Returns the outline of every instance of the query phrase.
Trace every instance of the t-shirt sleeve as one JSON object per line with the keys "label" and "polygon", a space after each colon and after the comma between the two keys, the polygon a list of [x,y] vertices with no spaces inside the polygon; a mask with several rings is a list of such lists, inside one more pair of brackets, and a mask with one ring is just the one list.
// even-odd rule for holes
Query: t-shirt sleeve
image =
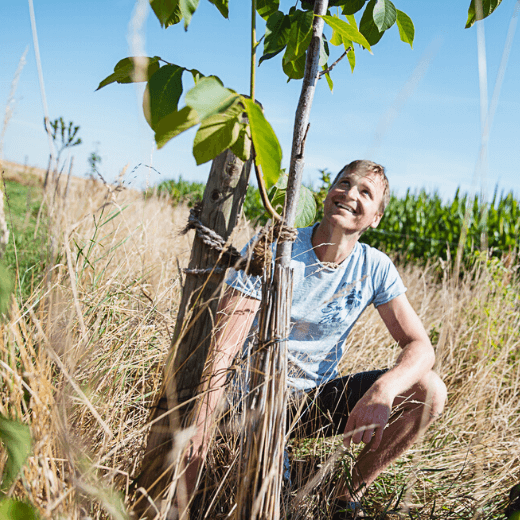
{"label": "t-shirt sleeve", "polygon": [[226,284],[250,297],[261,300],[261,277],[250,275],[245,274],[244,271],[237,271],[231,268],[228,277],[226,280]]}
{"label": "t-shirt sleeve", "polygon": [[[236,271],[235,269],[231,268],[226,280],[226,284],[243,293],[247,296],[260,300],[261,300],[261,278],[258,276],[249,275],[240,270]],[[249,246],[256,238],[256,236],[242,249],[241,254],[245,255]]]}
{"label": "t-shirt sleeve", "polygon": [[375,261],[374,278],[374,297],[372,302],[375,307],[387,303],[398,296],[405,293],[407,290],[395,266],[388,256],[378,251],[378,258],[376,263]]}

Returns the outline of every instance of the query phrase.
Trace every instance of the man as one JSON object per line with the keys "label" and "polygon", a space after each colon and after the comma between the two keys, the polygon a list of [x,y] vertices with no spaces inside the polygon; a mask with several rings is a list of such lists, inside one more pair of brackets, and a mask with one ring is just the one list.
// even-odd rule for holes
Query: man
{"label": "man", "polygon": [[[405,296],[406,290],[391,260],[379,251],[359,242],[362,232],[378,226],[389,198],[389,186],[383,167],[369,161],[354,161],[345,167],[335,179],[325,200],[323,220],[311,228],[300,229],[293,247],[291,266],[294,270],[294,284],[291,317],[292,325],[288,349],[289,385],[308,401],[300,417],[295,418],[307,436],[319,429],[327,435],[343,433],[345,445],[365,443],[354,466],[351,483],[338,494],[340,519],[359,516],[359,502],[367,488],[388,465],[410,447],[442,411],[446,397],[446,387],[433,370],[434,352],[424,327]],[[186,472],[188,490],[193,490],[197,471],[207,452],[210,433],[209,425],[224,390],[227,371],[249,332],[260,303],[260,280],[237,271],[226,281],[230,285],[219,307],[218,329],[214,342],[215,357],[205,396],[201,404],[192,443],[192,456]],[[371,303],[375,305],[389,332],[402,349],[393,368],[340,377],[338,368],[347,335],[364,309]],[[389,421],[394,407],[399,407],[399,412]]]}

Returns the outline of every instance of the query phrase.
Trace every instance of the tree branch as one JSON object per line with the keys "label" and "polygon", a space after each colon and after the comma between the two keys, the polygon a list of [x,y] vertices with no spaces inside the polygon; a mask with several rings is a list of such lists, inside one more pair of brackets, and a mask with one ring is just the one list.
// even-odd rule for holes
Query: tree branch
{"label": "tree branch", "polygon": [[318,75],[318,79],[319,79],[324,75],[328,73],[346,56],[347,56],[348,52],[352,50],[352,46],[349,46],[344,52],[335,62],[331,64],[331,66],[324,70],[319,72]]}
{"label": "tree branch", "polygon": [[[303,150],[310,117],[310,113],[318,78],[320,42],[323,34],[324,21],[322,17],[326,14],[328,6],[328,0],[316,0],[314,6],[314,15],[312,30],[313,34],[308,50],[301,94],[296,112],[295,118],[289,175],[284,213],[284,224],[290,227],[294,226],[304,164]],[[292,243],[279,240],[277,248],[277,262],[284,267],[288,267],[290,263]]]}

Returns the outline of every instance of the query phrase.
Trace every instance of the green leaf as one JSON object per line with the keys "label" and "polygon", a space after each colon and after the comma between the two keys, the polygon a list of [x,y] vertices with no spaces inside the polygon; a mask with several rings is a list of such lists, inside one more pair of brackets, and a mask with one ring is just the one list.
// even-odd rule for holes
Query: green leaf
{"label": "green leaf", "polygon": [[383,32],[390,28],[394,24],[396,20],[396,9],[393,3],[389,0],[377,0],[373,12],[373,18],[376,25],[379,31]]}
{"label": "green leaf", "polygon": [[303,78],[304,76],[306,60],[306,55],[304,54],[294,60],[286,62],[285,59],[282,62],[282,66],[284,73],[288,76],[289,80],[294,79],[298,80]]}
{"label": "green leaf", "polygon": [[238,99],[238,95],[230,90],[222,86],[221,81],[212,76],[208,76],[201,79],[197,82],[195,86],[186,93],[185,100],[186,105],[195,110],[200,121],[215,114],[224,112]]}
{"label": "green leaf", "polygon": [[289,79],[299,79],[303,78],[305,70],[306,52],[312,37],[312,27],[313,11],[306,12],[299,10],[294,10],[290,16],[290,22],[291,26],[288,40],[282,63],[282,68]]}
{"label": "green leaf", "polygon": [[332,36],[330,39],[330,43],[335,46],[338,46],[343,45],[343,39],[340,33],[334,30],[333,31]]}
{"label": "green leaf", "polygon": [[472,0],[469,7],[468,12],[468,17],[465,28],[469,28],[473,26],[475,22],[485,18],[492,14],[495,9],[501,4],[502,0],[482,0],[482,17],[478,16],[477,15],[475,7],[475,0]]}
{"label": "green leaf", "polygon": [[179,3],[179,0],[151,0],[150,4],[162,27],[166,28],[170,26],[179,23],[182,19],[182,15]]}
{"label": "green leaf", "polygon": [[352,15],[345,15],[350,25],[358,29],[358,26],[354,16]]}
{"label": "green leaf", "polygon": [[205,77],[201,72],[196,69],[187,69],[192,75],[193,80],[195,84],[202,78]]}
{"label": "green leaf", "polygon": [[200,0],[179,0],[179,5],[181,13],[184,19],[184,27],[186,31],[192,18],[192,17],[198,6]]}
{"label": "green leaf", "polygon": [[215,5],[223,17],[227,19],[229,18],[229,11],[228,4],[229,0],[208,0],[214,5]]}
{"label": "green leaf", "polygon": [[284,55],[284,61],[289,62],[295,60],[301,56],[304,55],[310,43],[312,36],[312,27],[313,13],[296,10],[290,15],[290,31],[286,51]]}
{"label": "green leaf", "polygon": [[6,498],[0,501],[0,520],[38,520],[39,516],[35,508],[31,505],[12,498]]}
{"label": "green leaf", "polygon": [[197,112],[188,106],[184,106],[181,110],[169,114],[158,122],[155,129],[155,139],[158,149],[162,148],[166,143],[176,136],[194,126],[200,122]]}
{"label": "green leaf", "polygon": [[325,38],[324,34],[320,41],[319,67],[320,66],[321,67],[328,64],[327,63],[329,56],[329,48],[328,43],[325,39]]}
{"label": "green leaf", "polygon": [[8,456],[7,461],[4,467],[4,473],[2,477],[1,487],[2,491],[8,489],[17,476],[21,468],[24,464],[31,450],[31,437],[30,430],[28,426],[1,416],[0,417],[0,438],[3,443]]}
{"label": "green leaf", "polygon": [[349,0],[351,1],[347,1],[343,7],[342,12],[343,15],[352,15],[362,9],[366,1],[367,0]]}
{"label": "green leaf", "polygon": [[300,195],[296,211],[295,226],[299,228],[307,227],[313,224],[316,218],[317,209],[316,206],[316,201],[313,192],[305,186],[300,186]]}
{"label": "green leaf", "polygon": [[279,8],[279,0],[257,0],[257,4],[256,9],[259,15],[266,21],[270,18],[272,14],[277,12]]}
{"label": "green leaf", "polygon": [[[328,72],[324,74],[325,77],[328,85],[331,92],[333,92],[333,82],[332,80],[329,72]],[[323,70],[326,70],[328,67],[327,63],[323,66]]]}
{"label": "green leaf", "polygon": [[[347,58],[349,62],[351,69],[352,74],[354,71],[356,62],[355,53],[353,46],[352,46],[351,50],[347,52]],[[349,47],[347,46],[346,46],[347,48]]]}
{"label": "green leaf", "polygon": [[405,13],[397,9],[397,19],[396,17],[397,25],[399,30],[400,38],[404,43],[409,43],[413,50],[414,30],[414,26],[413,22],[409,16]]}
{"label": "green leaf", "polygon": [[[310,226],[315,221],[316,215],[316,202],[312,191],[304,186],[300,186],[300,193],[297,205],[296,213],[295,226],[298,228]],[[285,202],[286,192],[286,188],[282,189],[277,189],[271,202],[274,209],[280,214],[282,214]]]}
{"label": "green leaf", "polygon": [[[4,266],[2,261],[0,264],[0,324],[2,321],[3,315],[7,315],[11,306],[11,296],[14,289],[14,279],[9,270]],[[2,191],[0,191],[0,197],[4,197]]]}
{"label": "green leaf", "polygon": [[245,162],[250,159],[251,151],[251,142],[250,129],[249,125],[243,125],[240,130],[239,135],[235,143],[231,147],[232,152],[243,161]]}
{"label": "green leaf", "polygon": [[[134,78],[135,70],[134,66],[135,62],[133,57],[128,57],[119,61],[114,68],[114,72],[102,81],[100,83],[96,90],[100,89],[111,83],[117,82],[118,83],[130,83],[136,81]],[[156,56],[152,58],[144,58],[148,60],[147,64],[147,68],[144,79],[141,81],[147,81],[160,67],[159,63],[160,57]]]}
{"label": "green leaf", "polygon": [[379,30],[374,21],[373,12],[376,0],[369,0],[361,19],[359,26],[359,30],[365,37],[368,42],[372,46],[378,43],[382,37],[384,33]]}
{"label": "green leaf", "polygon": [[205,119],[201,124],[194,139],[193,152],[197,165],[202,164],[211,160],[230,147],[237,141],[241,128],[240,119],[244,109],[237,103],[222,113],[216,114]]}
{"label": "green leaf", "polygon": [[261,167],[266,186],[269,187],[276,183],[280,173],[281,162],[282,158],[282,151],[279,142],[271,126],[264,116],[260,108],[251,99],[241,98],[246,109],[250,125],[252,139],[255,149],[256,155],[255,162]]}
{"label": "green leaf", "polygon": [[327,24],[328,25],[341,36],[343,40],[347,39],[348,40],[358,43],[371,52],[371,48],[370,44],[365,37],[357,28],[342,20],[336,15],[332,16],[326,15],[322,17]]}
{"label": "green leaf", "polygon": [[271,15],[267,21],[264,42],[264,50],[263,55],[259,61],[259,65],[263,61],[271,58],[275,56],[285,48],[288,40],[290,29],[290,17],[279,11]]}
{"label": "green leaf", "polygon": [[177,111],[179,100],[183,90],[182,81],[182,75],[185,69],[174,64],[161,67],[150,79],[147,85],[143,98],[143,109],[145,118],[153,130],[158,122],[170,113]]}

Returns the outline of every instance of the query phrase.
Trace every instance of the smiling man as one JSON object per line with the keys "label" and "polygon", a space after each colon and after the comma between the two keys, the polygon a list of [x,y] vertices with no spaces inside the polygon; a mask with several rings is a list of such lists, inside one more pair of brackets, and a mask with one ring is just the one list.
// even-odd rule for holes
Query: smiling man
{"label": "smiling man", "polygon": [[[293,298],[291,316],[292,327],[288,347],[289,383],[296,405],[289,410],[294,436],[343,435],[345,445],[365,443],[353,468],[351,483],[339,492],[334,519],[362,517],[360,501],[367,488],[388,465],[410,447],[442,411],[446,397],[446,387],[433,371],[434,351],[422,323],[408,301],[403,283],[394,265],[385,254],[358,241],[365,230],[379,224],[389,199],[389,185],[383,167],[370,161],[353,161],[336,176],[324,203],[324,218],[315,226],[298,230],[298,237],[293,245],[291,266],[294,271]],[[197,471],[207,452],[210,431],[208,427],[224,391],[226,375],[234,357],[247,340],[249,332],[255,328],[254,319],[260,304],[260,279],[233,271],[227,282],[229,286],[219,308],[218,327],[213,346],[215,355],[212,374],[207,383],[208,389],[200,409],[187,472],[187,490],[193,490]],[[343,355],[347,336],[364,309],[371,304],[375,306],[393,338],[402,349],[394,367],[340,376],[338,366]]]}

